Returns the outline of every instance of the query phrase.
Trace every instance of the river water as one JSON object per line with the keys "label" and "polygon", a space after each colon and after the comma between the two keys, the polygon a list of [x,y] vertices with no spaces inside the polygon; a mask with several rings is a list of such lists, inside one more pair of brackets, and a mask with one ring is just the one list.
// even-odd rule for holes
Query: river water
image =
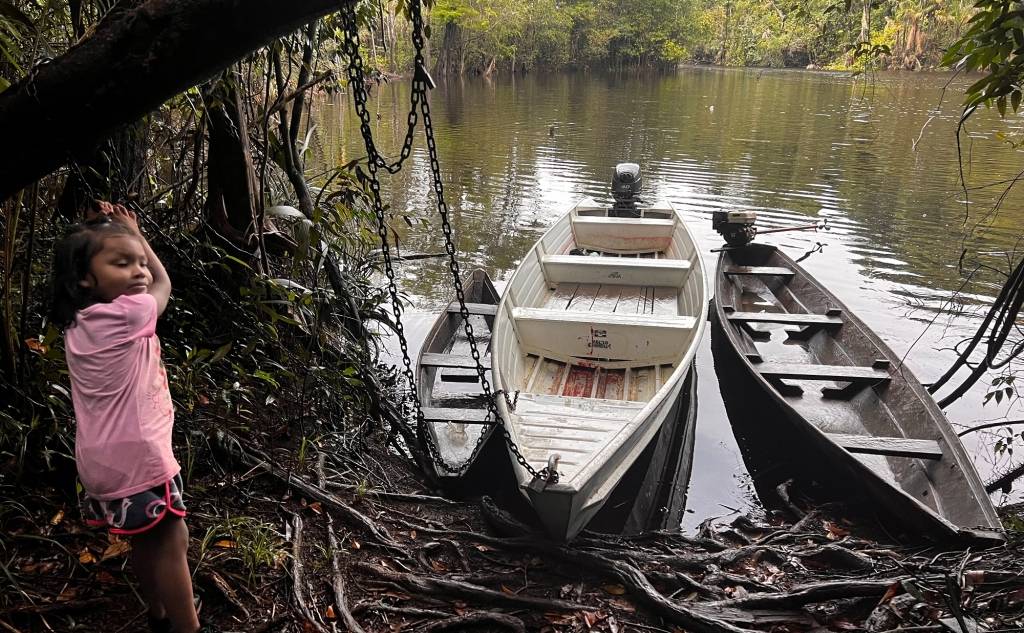
{"label": "river water", "polygon": [[[951,347],[973,331],[980,319],[979,309],[998,292],[998,270],[1006,270],[1024,230],[1024,189],[1005,189],[1024,167],[1024,153],[1012,145],[1024,129],[1024,119],[979,110],[962,135],[962,166],[969,191],[962,190],[955,133],[965,81],[942,74],[882,74],[858,77],[822,72],[687,68],[676,73],[652,75],[535,74],[489,81],[477,78],[442,84],[432,93],[431,106],[445,188],[463,268],[484,267],[497,282],[508,278],[531,244],[581,195],[608,202],[608,182],[615,162],[636,161],[644,171],[644,199],[669,199],[683,210],[704,252],[709,273],[713,273],[718,236],[711,231],[710,212],[719,209],[756,209],[761,228],[790,226],[828,219],[829,231],[786,233],[760,238],[796,257],[817,248],[802,264],[902,355],[923,383],[938,377],[955,357]],[[757,503],[725,413],[708,344],[700,350],[698,434],[685,528],[709,516],[750,509]],[[443,252],[425,146],[421,135],[404,171],[383,181],[403,250],[410,252]],[[354,111],[345,94],[316,105],[312,143],[314,160],[326,170],[365,155]],[[407,321],[422,325],[454,295],[442,259],[403,264],[399,282],[414,304]],[[404,80],[375,89],[370,110],[374,138],[383,153],[396,156],[405,133],[409,88]],[[983,402],[989,383],[984,381],[946,411],[957,429],[1006,416],[1021,417],[1018,404]],[[964,439],[984,480],[1008,469],[1014,457],[994,454],[995,435],[975,432]],[[965,267],[986,267],[967,284],[957,265],[966,248]]]}

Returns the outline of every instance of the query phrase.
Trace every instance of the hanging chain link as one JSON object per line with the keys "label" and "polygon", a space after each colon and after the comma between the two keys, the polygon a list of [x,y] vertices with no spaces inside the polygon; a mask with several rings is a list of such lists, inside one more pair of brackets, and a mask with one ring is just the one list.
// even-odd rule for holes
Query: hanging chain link
{"label": "hanging chain link", "polygon": [[[429,157],[437,208],[441,221],[449,268],[470,350],[490,416],[499,429],[508,448],[520,465],[536,480],[542,480],[548,484],[558,482],[558,472],[545,467],[538,471],[530,465],[517,446],[497,408],[494,396],[501,392],[510,411],[515,409],[515,403],[504,389],[493,393],[474,333],[467,306],[455,249],[449,211],[445,198],[427,94],[435,85],[427,70],[424,55],[423,25],[419,0],[412,0],[409,5],[412,24],[412,38],[415,50],[409,127],[398,162],[390,167],[380,156],[373,141],[368,111],[362,60],[359,50],[359,33],[352,3],[342,2],[341,9],[345,34],[344,49],[349,58],[348,75],[367,155],[370,187],[395,322],[395,330],[402,351],[403,373],[414,393],[416,384],[401,316],[402,312],[389,245],[388,228],[380,192],[378,170],[382,167],[395,174],[409,155],[417,119],[416,106],[422,113],[424,130]],[[468,460],[460,467],[452,466],[445,461],[431,434],[428,430],[418,397],[413,397],[418,435],[425,444],[433,462],[445,472],[461,476],[473,462],[484,445],[487,434],[482,432]]]}

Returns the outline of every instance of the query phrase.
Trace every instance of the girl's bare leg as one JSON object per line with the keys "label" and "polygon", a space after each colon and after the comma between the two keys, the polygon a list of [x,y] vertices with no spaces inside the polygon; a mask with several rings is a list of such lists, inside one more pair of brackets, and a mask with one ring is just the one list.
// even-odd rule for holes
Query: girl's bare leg
{"label": "girl's bare leg", "polygon": [[156,569],[154,565],[152,552],[136,537],[132,539],[131,559],[132,565],[139,582],[139,587],[148,607],[150,617],[159,620],[167,617],[166,611],[157,594]]}
{"label": "girl's bare leg", "polygon": [[195,633],[200,628],[193,600],[192,583],[187,561],[188,531],[186,524],[180,517],[168,515],[153,529],[135,537],[133,545],[141,551],[141,557],[137,559],[139,565],[146,565],[152,573],[151,577],[140,575],[141,581],[151,578],[155,597],[171,621],[174,633]]}

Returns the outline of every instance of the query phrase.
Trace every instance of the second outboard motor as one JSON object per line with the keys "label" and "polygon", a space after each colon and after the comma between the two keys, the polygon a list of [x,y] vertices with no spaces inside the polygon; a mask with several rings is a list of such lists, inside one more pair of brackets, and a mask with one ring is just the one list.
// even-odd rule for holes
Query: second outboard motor
{"label": "second outboard motor", "polygon": [[610,215],[612,217],[640,217],[640,212],[637,208],[638,196],[642,188],[642,178],[639,165],[635,163],[620,163],[614,167],[612,182],[612,192],[614,203]]}

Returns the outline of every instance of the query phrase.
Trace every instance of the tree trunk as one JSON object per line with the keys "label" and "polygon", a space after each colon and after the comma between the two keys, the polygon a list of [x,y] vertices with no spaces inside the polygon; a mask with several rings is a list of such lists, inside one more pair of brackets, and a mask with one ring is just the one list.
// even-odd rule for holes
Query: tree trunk
{"label": "tree trunk", "polygon": [[215,74],[258,47],[338,8],[338,0],[249,0],[243,4],[235,0],[149,0],[142,5],[102,21],[91,36],[0,94],[0,139],[18,151],[0,152],[0,201],[62,165],[70,154],[93,148],[119,126],[136,120],[169,98]]}
{"label": "tree trunk", "polygon": [[727,53],[730,34],[730,30],[733,6],[731,1],[727,1],[725,5],[725,18],[723,28],[723,34],[716,64],[720,65],[725,65],[727,61]]}
{"label": "tree trunk", "polygon": [[252,246],[255,223],[262,215],[262,205],[259,200],[257,183],[248,134],[248,127],[235,77],[230,73],[208,89],[207,95],[209,127],[207,220],[219,234],[238,247],[247,249]]}
{"label": "tree trunk", "polygon": [[871,0],[863,0],[860,32],[858,42],[862,42],[866,43],[870,41],[870,20]]}
{"label": "tree trunk", "polygon": [[148,144],[148,120],[142,119],[118,129],[97,147],[80,158],[73,158],[73,168],[66,181],[57,205],[59,213],[69,221],[78,221],[91,200],[97,198],[106,200],[125,201],[133,194],[138,194],[141,186],[145,183],[146,151]]}

